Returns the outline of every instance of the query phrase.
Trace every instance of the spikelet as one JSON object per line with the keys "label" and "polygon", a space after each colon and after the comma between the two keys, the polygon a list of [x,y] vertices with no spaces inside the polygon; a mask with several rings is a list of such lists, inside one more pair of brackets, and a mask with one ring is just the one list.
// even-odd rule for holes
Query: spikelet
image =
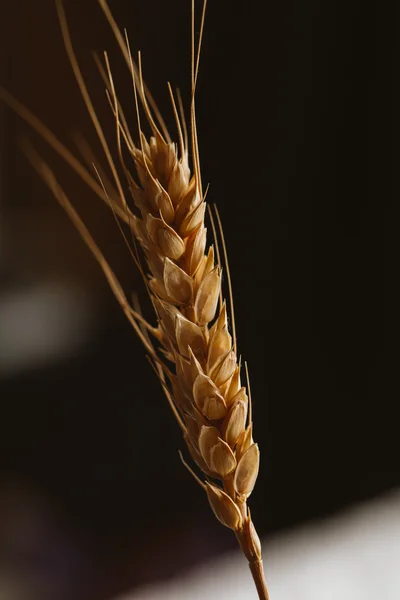
{"label": "spikelet", "polygon": [[[178,130],[179,144],[173,143],[161,117],[143,82],[140,58],[138,68],[132,60],[127,37],[123,38],[104,0],[98,0],[114,32],[131,73],[138,117],[139,143],[134,144],[116,93],[107,56],[105,69],[99,66],[106,83],[111,107],[116,123],[118,150],[122,170],[126,176],[133,206],[129,208],[117,170],[88,93],[73,50],[61,0],[57,4],[65,45],[82,94],[101,142],[115,182],[115,189],[109,192],[102,188],[41,123],[16,101],[3,92],[4,99],[24,118],[31,123],[82,177],[99,196],[113,207],[115,215],[129,226],[145,260],[145,267],[141,267],[141,258],[133,248],[133,254],[144,278],[157,318],[156,328],[149,324],[130,306],[112,271],[47,165],[29,149],[29,157],[59,201],[65,208],[103,269],[113,291],[144,345],[182,430],[189,453],[204,475],[205,483],[198,479],[205,491],[212,509],[220,522],[234,531],[250,564],[260,598],[268,598],[262,571],[260,544],[246,503],[253,489],[259,469],[259,450],[252,437],[251,396],[241,382],[232,313],[232,334],[228,326],[228,310],[222,294],[222,267],[212,245],[207,246],[207,231],[205,225],[206,204],[201,182],[194,99],[199,57],[192,64],[191,142],[189,147],[184,120],[178,113],[173,94],[170,90]],[[136,174],[128,171],[121,147],[122,141],[135,167]],[[151,132],[147,138],[142,131],[139,107],[140,103]],[[229,267],[224,253],[230,293]],[[199,48],[199,53],[204,21],[203,10]],[[149,332],[155,337],[155,345],[150,339]]]}
{"label": "spikelet", "polygon": [[237,531],[243,529],[243,522],[247,518],[246,501],[253,489],[259,468],[259,452],[251,437],[251,423],[247,424],[249,403],[245,387],[240,387],[240,376],[237,357],[228,325],[226,304],[220,301],[221,283],[221,266],[214,261],[214,253],[206,250],[205,203],[196,174],[191,175],[188,162],[188,147],[180,155],[176,146],[167,142],[157,130],[148,141],[142,134],[142,145],[131,152],[140,184],[131,189],[133,200],[139,212],[134,232],[147,260],[149,289],[158,318],[158,337],[173,366],[169,378],[173,400],[184,426],[185,438],[189,450],[204,473],[220,480],[220,487],[207,481],[207,493],[211,506],[221,522]]}
{"label": "spikelet", "polygon": [[[187,147],[180,156],[176,147],[166,142],[160,135],[156,135],[131,154],[143,187],[132,195],[140,214],[140,231],[147,231],[147,238],[136,236],[147,259],[149,274],[149,288],[158,318],[159,337],[172,365],[172,372],[168,377],[172,392],[172,399],[179,414],[189,452],[206,478],[206,493],[213,512],[222,524],[235,531],[242,548],[254,570],[256,564],[260,570],[261,552],[260,543],[246,504],[255,484],[259,467],[259,450],[252,438],[252,424],[249,420],[249,398],[245,387],[241,386],[238,359],[228,327],[226,303],[221,302],[221,266],[214,263],[214,252],[206,250],[205,203],[197,173],[191,175],[187,159]],[[266,598],[266,590],[259,588],[260,598]],[[141,173],[144,164],[147,175]]]}
{"label": "spikelet", "polygon": [[[146,258],[150,293],[158,318],[158,338],[170,361],[167,373],[172,398],[180,417],[189,451],[205,474],[219,480],[219,486],[207,480],[207,493],[211,506],[221,522],[236,531],[241,531],[248,516],[246,502],[253,489],[259,468],[259,452],[251,437],[251,423],[248,423],[249,399],[245,387],[240,386],[240,370],[232,336],[229,331],[226,305],[221,299],[221,266],[215,262],[214,252],[206,249],[205,202],[197,172],[191,173],[188,162],[188,149],[185,145],[179,153],[177,146],[168,142],[158,130],[153,129],[154,135],[147,140],[142,133],[140,147],[132,148],[131,157],[136,167],[139,183],[131,187],[132,197],[138,212],[134,233]],[[143,105],[150,124],[153,118],[146,104]]]}

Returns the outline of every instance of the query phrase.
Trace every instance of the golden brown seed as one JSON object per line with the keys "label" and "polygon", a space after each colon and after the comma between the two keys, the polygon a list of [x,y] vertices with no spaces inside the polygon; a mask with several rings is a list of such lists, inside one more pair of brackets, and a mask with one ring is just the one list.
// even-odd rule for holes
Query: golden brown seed
{"label": "golden brown seed", "polygon": [[220,437],[220,433],[216,427],[208,426],[202,426],[198,440],[199,449],[202,456],[209,468],[223,478],[232,473],[236,466],[236,459],[231,449]]}
{"label": "golden brown seed", "polygon": [[192,302],[193,294],[193,280],[189,275],[168,258],[166,258],[165,261],[164,272],[163,277],[165,289],[169,297],[175,302],[180,305],[189,304]]}
{"label": "golden brown seed", "polygon": [[200,454],[198,449],[190,437],[186,434],[184,434],[184,438],[191,456],[202,472],[209,476],[214,478],[217,475],[211,471]]}
{"label": "golden brown seed", "polygon": [[224,437],[228,444],[232,447],[235,445],[240,436],[245,430],[247,415],[247,403],[240,401],[233,405],[223,424]]}
{"label": "golden brown seed", "polygon": [[[226,401],[228,391],[230,386],[233,374],[232,375],[226,382],[219,386],[220,393],[222,394]],[[228,408],[229,408],[229,404],[227,403]]]}
{"label": "golden brown seed", "polygon": [[184,253],[185,247],[184,243],[181,237],[170,227],[165,223],[164,226],[159,228],[157,234],[157,239],[158,245],[164,255],[169,258],[174,260],[178,260],[182,255]]}
{"label": "golden brown seed", "polygon": [[258,473],[259,467],[259,450],[257,444],[252,444],[243,455],[238,464],[234,478],[234,485],[237,493],[242,496],[249,496],[253,490]]}
{"label": "golden brown seed", "polygon": [[194,354],[191,348],[189,348],[190,371],[192,379],[192,384],[196,380],[197,376],[201,374],[204,375],[204,372],[199,361]]}
{"label": "golden brown seed", "polygon": [[190,183],[186,190],[182,195],[176,210],[175,220],[175,224],[178,229],[183,221],[189,213],[193,211],[202,201],[194,178],[193,177]]}
{"label": "golden brown seed", "polygon": [[182,195],[185,191],[188,183],[187,178],[187,174],[185,173],[185,169],[181,161],[177,161],[171,173],[168,185],[168,192],[174,205],[177,206],[178,202]]}
{"label": "golden brown seed", "polygon": [[238,365],[235,370],[232,377],[230,384],[229,389],[227,392],[226,399],[228,405],[230,405],[238,391],[240,390],[241,386],[240,373],[240,369],[239,365]]}
{"label": "golden brown seed", "polygon": [[152,161],[154,165],[154,168],[160,180],[168,181],[171,176],[176,160],[176,152],[174,143],[168,144],[164,143],[160,138],[157,138],[156,143],[151,148]]}
{"label": "golden brown seed", "polygon": [[227,411],[225,402],[218,389],[209,377],[205,375],[199,374],[193,385],[193,396],[197,407],[204,416],[211,420],[217,420],[223,418],[226,414]]}
{"label": "golden brown seed", "polygon": [[218,332],[222,330],[225,325],[227,325],[227,321],[226,302],[224,301],[220,310],[218,317],[215,322],[210,329],[210,339],[212,339],[217,333]]}
{"label": "golden brown seed", "polygon": [[217,265],[212,271],[205,276],[198,290],[195,302],[195,308],[198,322],[200,326],[205,326],[214,318],[219,296],[220,288],[220,277],[219,268]]}
{"label": "golden brown seed", "polygon": [[242,401],[246,403],[247,406],[248,401],[248,397],[246,393],[246,388],[244,387],[242,387],[235,395],[231,400],[231,403],[234,404],[240,401]]}
{"label": "golden brown seed", "polygon": [[186,216],[178,230],[180,235],[184,237],[189,235],[204,221],[204,217],[206,206],[205,202],[200,202],[200,204],[195,208]]}
{"label": "golden brown seed", "polygon": [[168,295],[164,285],[163,282],[158,279],[154,278],[151,278],[148,283],[149,287],[151,291],[154,295],[155,296],[167,302],[172,302],[172,300],[169,295]]}
{"label": "golden brown seed", "polygon": [[157,208],[161,215],[163,219],[167,224],[171,225],[174,219],[175,211],[171,200],[167,192],[160,186],[160,192],[156,199]]}
{"label": "golden brown seed", "polygon": [[185,250],[185,246],[181,237],[176,233],[172,227],[171,227],[161,219],[154,217],[149,213],[146,219],[146,230],[155,247],[160,254],[173,260],[177,260],[181,257]]}
{"label": "golden brown seed", "polygon": [[212,426],[202,426],[198,438],[198,444],[200,452],[203,458],[211,470],[212,469],[211,456],[211,452],[212,448],[218,444],[220,435],[219,431],[216,427]]}
{"label": "golden brown seed", "polygon": [[252,423],[247,428],[239,437],[236,448],[236,456],[238,462],[253,443],[252,432]]}
{"label": "golden brown seed", "polygon": [[201,225],[196,231],[192,233],[188,240],[186,248],[186,258],[187,272],[192,276],[195,274],[198,268],[203,257],[206,244],[206,239],[207,229]]}
{"label": "golden brown seed", "polygon": [[[217,330],[210,340],[207,364],[207,372],[210,372],[215,365],[230,351],[232,343],[232,339],[229,333],[226,325],[225,324],[221,330]],[[236,365],[236,355],[235,357],[235,367]]]}
{"label": "golden brown seed", "polygon": [[236,531],[241,529],[243,521],[239,508],[229,496],[222,490],[216,486],[206,482],[207,488],[207,493],[210,504],[216,516],[223,525]]}
{"label": "golden brown seed", "polygon": [[207,256],[203,256],[203,258],[198,268],[196,273],[194,283],[195,281],[195,290],[198,290],[202,282],[206,276],[214,267],[214,251],[213,246],[210,246]]}
{"label": "golden brown seed", "polygon": [[[163,192],[160,183],[149,174],[147,176],[144,186],[144,191],[147,207],[147,212],[151,211],[154,216],[159,216],[159,204],[158,206],[159,198]],[[172,216],[173,219],[173,213]]]}
{"label": "golden brown seed", "polygon": [[206,345],[203,333],[200,327],[194,323],[183,317],[181,313],[178,313],[176,318],[175,327],[175,332],[177,343],[179,350],[184,357],[189,357],[190,353],[188,348],[190,347],[195,355],[200,359],[206,355]]}
{"label": "golden brown seed", "polygon": [[[148,150],[144,149],[147,156],[151,161],[151,162],[155,164],[157,160],[159,151],[158,148],[156,138],[153,136],[150,137],[149,142],[148,144],[144,135],[143,137],[146,141],[147,146]],[[156,170],[160,171],[161,169],[159,168]]]}
{"label": "golden brown seed", "polygon": [[236,365],[236,356],[233,351],[229,351],[217,364],[211,371],[210,376],[218,387],[227,381],[232,375],[235,369]]}
{"label": "golden brown seed", "polygon": [[218,443],[211,448],[211,455],[210,457],[212,470],[216,472],[223,479],[230,475],[234,470],[236,466],[236,458],[228,444],[220,438],[218,438]]}

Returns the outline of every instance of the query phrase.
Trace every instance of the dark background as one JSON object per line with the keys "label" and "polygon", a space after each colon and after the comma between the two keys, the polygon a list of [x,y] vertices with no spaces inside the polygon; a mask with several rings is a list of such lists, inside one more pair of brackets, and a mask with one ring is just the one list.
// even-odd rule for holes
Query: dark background
{"label": "dark background", "polygon": [[[260,443],[262,462],[258,484],[250,503],[255,522],[263,536],[339,510],[400,484],[398,420],[392,411],[398,395],[397,222],[394,213],[399,191],[399,10],[395,3],[329,2],[233,2],[209,0],[197,98],[199,138],[204,182],[210,182],[209,200],[218,203],[228,246],[235,294],[239,349],[249,363],[254,401],[255,438]],[[67,530],[84,556],[93,598],[99,598],[145,581],[165,576],[234,545],[233,537],[215,522],[204,496],[180,463],[176,449],[183,447],[180,434],[140,346],[85,246],[18,149],[18,136],[32,133],[11,111],[2,110],[2,222],[4,245],[0,286],[24,286],[44,277],[66,278],[88,291],[96,307],[96,322],[79,351],[35,369],[29,368],[1,378],[1,487],[13,498],[33,494],[56,520],[61,539]],[[67,62],[52,0],[19,0],[1,5],[1,82],[65,141],[75,127],[96,147],[96,140]],[[133,49],[143,52],[146,79],[173,129],[166,80],[180,86],[188,102],[190,59],[190,0],[110,0],[118,24],[128,28]],[[108,49],[120,95],[133,123],[134,115],[129,76],[96,1],[70,2],[65,3],[75,45],[96,105],[112,140],[114,132],[102,85],[90,57],[90,49]],[[138,289],[145,304],[142,286],[110,215],[36,136],[31,137],[53,166],[128,290]]]}

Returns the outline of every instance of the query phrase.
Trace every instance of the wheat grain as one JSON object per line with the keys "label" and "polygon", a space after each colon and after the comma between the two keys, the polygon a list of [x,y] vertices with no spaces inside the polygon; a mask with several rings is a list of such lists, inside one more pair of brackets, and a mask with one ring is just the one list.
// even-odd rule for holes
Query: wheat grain
{"label": "wheat grain", "polygon": [[[107,55],[104,68],[99,66],[107,85],[109,100],[115,118],[119,160],[126,177],[135,208],[131,210],[125,197],[114,160],[97,117],[74,53],[62,4],[57,3],[65,45],[77,80],[109,164],[116,188],[107,190],[101,180],[101,187],[40,122],[9,96],[2,97],[39,131],[101,197],[110,203],[116,216],[128,224],[144,255],[146,267],[142,267],[139,254],[133,249],[134,258],[142,272],[157,318],[157,327],[151,326],[130,306],[112,271],[49,168],[31,148],[27,149],[28,156],[72,219],[103,269],[120,304],[144,344],[183,433],[190,455],[204,475],[204,482],[195,476],[205,491],[212,509],[221,523],[234,531],[247,558],[261,599],[268,598],[262,567],[261,547],[247,504],[258,475],[260,452],[252,436],[251,396],[242,384],[237,352],[232,301],[232,336],[228,326],[228,311],[221,288],[222,270],[218,245],[207,247],[207,231],[205,225],[206,203],[202,189],[194,101],[200,50],[192,53],[191,145],[189,149],[185,123],[179,115],[171,87],[169,87],[178,130],[179,144],[173,143],[162,119],[143,82],[140,54],[137,67],[132,60],[127,36],[123,38],[104,0],[99,2],[115,34],[131,73],[137,112],[140,142],[135,146],[117,96]],[[135,165],[137,179],[128,171],[123,156],[122,143]],[[152,135],[147,139],[142,129],[140,103]],[[228,274],[229,293],[232,300],[228,265],[225,260]],[[204,2],[199,47],[204,24]],[[149,339],[148,331],[155,337],[155,344]],[[191,152],[193,172],[188,164]],[[192,37],[194,45],[194,16]]]}

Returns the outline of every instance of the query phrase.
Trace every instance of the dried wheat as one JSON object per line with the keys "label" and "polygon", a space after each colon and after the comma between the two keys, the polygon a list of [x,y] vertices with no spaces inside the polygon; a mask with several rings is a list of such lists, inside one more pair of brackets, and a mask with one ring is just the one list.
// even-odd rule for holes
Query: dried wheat
{"label": "dried wheat", "polygon": [[[107,84],[109,100],[115,118],[120,165],[126,176],[135,209],[129,208],[112,154],[107,143],[87,90],[73,50],[61,0],[57,3],[64,40],[73,69],[105,153],[115,183],[112,189],[100,180],[101,187],[55,137],[23,107],[3,92],[3,97],[36,128],[102,198],[110,203],[117,217],[128,225],[145,258],[144,268],[136,248],[132,250],[134,258],[143,275],[157,318],[157,327],[148,324],[137,310],[130,307],[124,293],[109,266],[47,165],[28,147],[28,155],[58,199],[67,211],[102,267],[119,302],[143,342],[180,426],[191,457],[204,475],[205,481],[196,478],[205,491],[213,511],[221,523],[234,531],[250,566],[261,599],[269,598],[263,575],[260,543],[246,502],[253,489],[259,469],[259,449],[252,436],[251,396],[241,382],[241,367],[237,354],[233,310],[231,301],[232,336],[228,326],[228,310],[221,287],[222,269],[218,245],[207,247],[207,231],[205,225],[206,204],[201,182],[194,99],[200,50],[195,54],[193,49],[190,148],[182,111],[177,108],[173,92],[169,87],[177,124],[179,144],[173,143],[157,109],[143,82],[140,55],[137,68],[132,60],[127,37],[122,37],[105,0],[98,0],[115,34],[131,73],[138,118],[140,143],[135,146],[116,93],[107,54],[104,67],[97,61],[101,73]],[[148,139],[142,131],[139,104],[152,131]],[[137,179],[127,170],[124,152],[134,161]],[[230,293],[229,269],[222,237]],[[189,164],[189,152],[192,158],[193,174]],[[199,49],[204,20],[203,10]],[[212,225],[215,233],[215,225],[211,214]]]}

